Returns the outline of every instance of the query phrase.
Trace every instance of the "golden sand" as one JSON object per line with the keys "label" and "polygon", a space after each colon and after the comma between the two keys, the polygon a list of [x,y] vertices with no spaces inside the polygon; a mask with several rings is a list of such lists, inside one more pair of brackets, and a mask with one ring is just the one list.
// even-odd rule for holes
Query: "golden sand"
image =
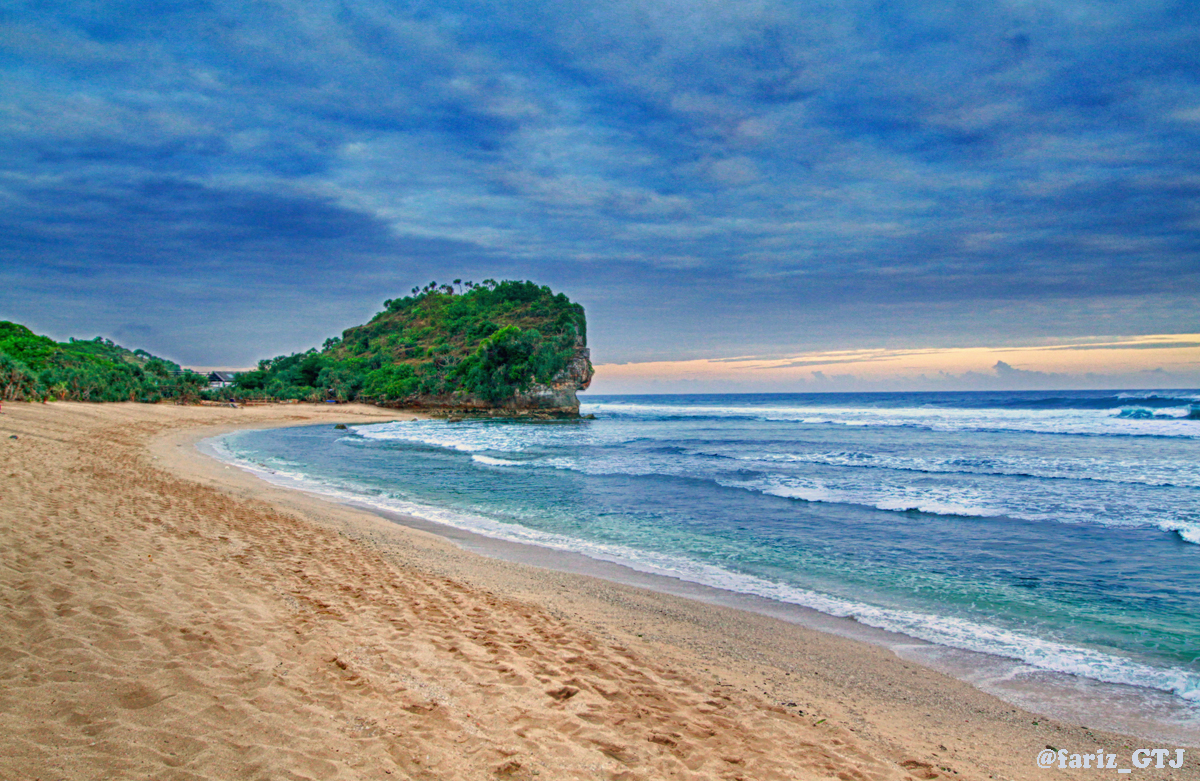
{"label": "golden sand", "polygon": [[[1076,779],[1080,771],[1039,770],[1033,758],[1047,745],[1125,753],[1145,742],[1054,723],[871,646],[756,615],[602,581],[489,559],[357,509],[275,487],[197,453],[194,441],[229,428],[397,418],[396,412],[358,406],[283,405],[240,409],[159,405],[5,404],[0,421],[0,779],[842,779]],[[1156,780],[1190,777],[1187,769],[1152,772]]]}

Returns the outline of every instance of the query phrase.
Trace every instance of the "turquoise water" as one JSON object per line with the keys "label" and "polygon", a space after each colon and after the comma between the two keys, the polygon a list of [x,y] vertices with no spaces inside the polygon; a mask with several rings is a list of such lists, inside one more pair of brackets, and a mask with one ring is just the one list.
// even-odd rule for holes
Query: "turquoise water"
{"label": "turquoise water", "polygon": [[1186,702],[1200,703],[1200,421],[1186,419],[1200,392],[867,394],[587,397],[582,411],[596,420],[557,423],[408,421],[335,430],[332,426],[239,432],[221,440],[226,457],[327,493],[500,538],[546,546],[727,590],[797,604],[944,645],[1017,659],[1036,668],[1158,690]]}

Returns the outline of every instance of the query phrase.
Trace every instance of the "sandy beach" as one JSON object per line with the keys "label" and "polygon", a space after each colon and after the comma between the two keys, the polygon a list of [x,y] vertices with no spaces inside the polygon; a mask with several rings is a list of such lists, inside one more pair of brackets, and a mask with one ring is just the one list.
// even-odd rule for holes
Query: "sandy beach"
{"label": "sandy beach", "polygon": [[1199,750],[1190,750],[1182,770],[1040,770],[1035,757],[1047,747],[1128,757],[1148,741],[1064,724],[1029,712],[874,646],[760,615],[587,577],[483,557],[441,538],[359,509],[271,485],[199,453],[196,442],[234,428],[396,420],[398,412],[357,405],[278,405],[244,408],[57,403],[4,405],[0,425],[0,779],[842,779],[913,779],[1198,778]]}

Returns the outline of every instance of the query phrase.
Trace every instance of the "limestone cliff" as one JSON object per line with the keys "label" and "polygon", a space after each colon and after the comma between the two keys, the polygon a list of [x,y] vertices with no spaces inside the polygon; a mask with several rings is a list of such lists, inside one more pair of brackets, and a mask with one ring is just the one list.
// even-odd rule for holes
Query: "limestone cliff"
{"label": "limestone cliff", "polygon": [[588,389],[594,373],[588,348],[580,346],[579,350],[566,367],[545,384],[533,384],[528,390],[517,392],[514,401],[518,407],[530,410],[557,410],[578,413],[579,403],[576,392]]}

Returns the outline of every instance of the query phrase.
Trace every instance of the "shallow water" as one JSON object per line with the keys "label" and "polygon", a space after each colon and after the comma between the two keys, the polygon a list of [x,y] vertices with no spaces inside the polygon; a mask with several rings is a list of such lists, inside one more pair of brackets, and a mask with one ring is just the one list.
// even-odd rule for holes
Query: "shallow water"
{"label": "shallow water", "polygon": [[225,456],[313,489],[502,539],[544,546],[741,594],[806,607],[951,648],[1020,660],[1023,668],[1078,676],[1080,680],[1145,687],[1174,702],[1171,719],[1199,719],[1200,671],[1200,422],[1185,418],[1200,393],[1172,392],[743,395],[713,396],[587,397],[583,409],[597,420],[560,423],[410,421],[354,427],[346,432],[323,427],[238,432],[220,440]]}

